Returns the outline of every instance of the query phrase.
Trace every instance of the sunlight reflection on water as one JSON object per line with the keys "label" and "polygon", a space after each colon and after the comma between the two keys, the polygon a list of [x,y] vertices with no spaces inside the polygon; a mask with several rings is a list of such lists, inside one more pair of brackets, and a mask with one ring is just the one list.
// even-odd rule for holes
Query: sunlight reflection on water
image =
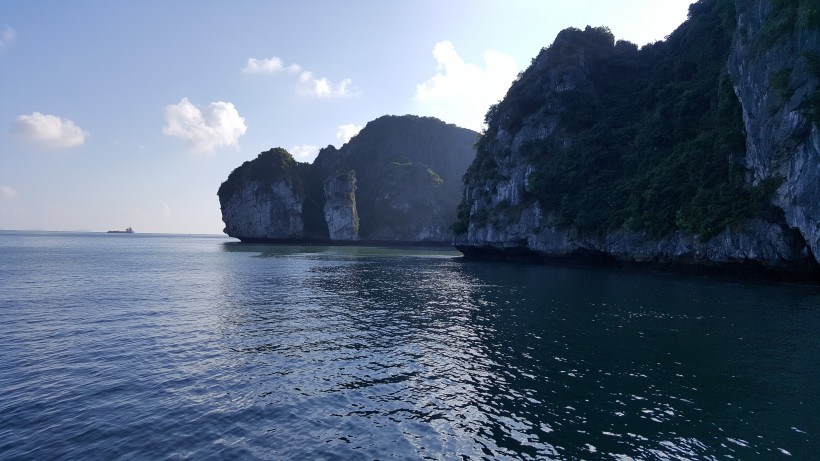
{"label": "sunlight reflection on water", "polygon": [[734,283],[663,275],[463,261],[450,250],[242,245],[215,238],[148,237],[113,241],[97,235],[10,236],[0,232],[0,353],[5,359],[0,368],[0,458],[150,457],[297,459],[455,458],[470,459],[689,459],[805,457],[817,446],[818,370],[812,364],[820,349],[820,292],[814,287]]}

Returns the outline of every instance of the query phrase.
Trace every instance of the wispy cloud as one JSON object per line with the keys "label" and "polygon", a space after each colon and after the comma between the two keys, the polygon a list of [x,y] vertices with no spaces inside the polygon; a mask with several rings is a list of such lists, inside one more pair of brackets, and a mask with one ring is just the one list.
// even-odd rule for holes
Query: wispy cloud
{"label": "wispy cloud", "polygon": [[12,122],[10,131],[15,137],[49,148],[62,148],[78,146],[83,144],[88,133],[83,130],[72,121],[53,115],[35,112],[30,115],[20,115]]}
{"label": "wispy cloud", "polygon": [[243,73],[254,74],[272,74],[280,72],[298,72],[301,70],[300,66],[296,64],[292,64],[285,66],[283,61],[279,57],[273,56],[274,57],[260,59],[252,58],[248,59],[246,66],[242,70]]}
{"label": "wispy cloud", "polygon": [[426,81],[416,86],[415,98],[428,113],[451,123],[479,131],[483,123],[484,116],[490,105],[495,103],[502,98],[517,75],[518,69],[514,58],[498,52],[489,50],[484,52],[484,66],[465,62],[459,55],[451,41],[444,41],[434,44],[433,55],[438,65],[437,73]]}
{"label": "wispy cloud", "polygon": [[8,186],[4,185],[0,185],[0,199],[10,199],[15,198],[18,194],[18,192],[14,189]]}
{"label": "wispy cloud", "polygon": [[317,156],[319,151],[319,147],[314,145],[305,144],[299,145],[293,147],[290,152],[293,155],[294,159],[300,162],[312,162]]}
{"label": "wispy cloud", "polygon": [[235,107],[232,103],[219,101],[210,103],[207,107],[199,107],[191,103],[186,97],[177,104],[166,106],[165,115],[166,125],[162,128],[165,134],[183,139],[194,153],[208,153],[219,147],[238,146],[238,139],[247,131],[247,126]]}
{"label": "wispy cloud", "polygon": [[15,41],[16,37],[15,31],[11,27],[7,25],[3,25],[0,29],[0,49],[10,44]]}
{"label": "wispy cloud", "polygon": [[340,98],[356,96],[359,92],[353,87],[351,79],[345,79],[338,83],[334,83],[325,78],[316,78],[312,72],[305,71],[300,74],[297,90],[298,95],[322,98]]}
{"label": "wispy cloud", "polygon": [[337,135],[337,139],[341,145],[345,144],[363,128],[362,126],[354,124],[347,124],[338,126]]}
{"label": "wispy cloud", "polygon": [[298,64],[285,65],[281,58],[274,56],[273,57],[260,59],[250,58],[242,70],[245,74],[254,74],[299,73],[295,91],[299,96],[320,98],[324,99],[331,98],[343,98],[357,96],[359,91],[354,87],[351,79],[347,78],[338,82],[334,82],[325,77],[318,77],[312,72],[304,69]]}

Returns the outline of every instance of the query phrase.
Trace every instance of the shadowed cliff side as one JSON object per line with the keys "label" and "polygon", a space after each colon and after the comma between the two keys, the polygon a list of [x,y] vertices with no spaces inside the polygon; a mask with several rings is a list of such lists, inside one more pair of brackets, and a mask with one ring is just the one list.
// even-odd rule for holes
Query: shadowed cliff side
{"label": "shadowed cliff side", "polygon": [[[226,234],[243,240],[264,241],[284,240],[358,242],[374,241],[404,243],[451,243],[452,227],[461,193],[461,179],[474,156],[474,145],[477,133],[428,117],[406,116],[384,116],[369,123],[340,150],[332,146],[322,149],[313,164],[298,163],[283,149],[274,149],[237,168],[218,191]],[[280,169],[270,168],[271,156],[279,158]]]}
{"label": "shadowed cliff side", "polygon": [[465,177],[465,189],[456,224],[457,247],[470,257],[553,257],[592,256],[618,261],[759,268],[778,271],[812,271],[817,270],[820,172],[817,136],[818,8],[813,2],[769,0],[724,0],[702,0],[690,6],[689,18],[664,41],[641,47],[615,39],[606,27],[563,30],[514,83],[503,100],[486,113],[487,128],[478,141],[476,158]]}

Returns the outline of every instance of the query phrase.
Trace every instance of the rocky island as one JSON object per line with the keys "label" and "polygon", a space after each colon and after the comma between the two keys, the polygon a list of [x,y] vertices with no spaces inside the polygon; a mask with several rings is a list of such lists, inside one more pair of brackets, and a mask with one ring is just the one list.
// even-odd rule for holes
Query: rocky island
{"label": "rocky island", "polygon": [[487,112],[481,135],[431,118],[386,116],[372,121],[344,147],[322,149],[313,164],[297,163],[284,149],[273,149],[236,169],[218,191],[226,233],[245,241],[412,242],[453,243],[467,258],[520,259],[576,259],[682,267],[759,271],[820,279],[820,6],[808,0],[700,0],[690,6],[688,19],[664,40],[641,47],[616,39],[606,27],[569,28],[559,33],[552,45],[541,50],[500,101]]}
{"label": "rocky island", "polygon": [[456,247],[470,258],[584,258],[693,267],[746,268],[817,275],[820,258],[820,70],[820,9],[815,2],[767,0],[702,0],[690,6],[688,20],[663,41],[641,47],[615,39],[606,27],[563,30],[514,82],[504,99],[487,111],[486,127],[477,144],[476,158],[466,174],[456,230]]}
{"label": "rocky island", "polygon": [[330,146],[322,149],[313,163],[299,163],[284,149],[276,148],[260,154],[256,159],[246,162],[234,170],[218,190],[225,233],[244,242],[287,242],[429,244],[452,244],[452,226],[462,191],[462,177],[473,158],[477,133],[433,118],[409,116],[385,116],[372,121],[340,149]]}

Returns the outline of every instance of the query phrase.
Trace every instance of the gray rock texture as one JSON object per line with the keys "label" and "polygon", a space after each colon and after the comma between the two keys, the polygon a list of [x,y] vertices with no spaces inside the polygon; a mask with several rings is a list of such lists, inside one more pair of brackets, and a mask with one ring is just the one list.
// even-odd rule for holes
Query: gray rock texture
{"label": "gray rock texture", "polygon": [[339,150],[332,146],[322,149],[313,164],[298,163],[282,148],[272,149],[233,171],[218,192],[226,234],[247,241],[287,240],[342,242],[451,243],[453,234],[451,228],[461,194],[461,179],[474,156],[473,145],[478,134],[429,117],[405,116],[384,116],[372,121]]}
{"label": "gray rock texture", "polygon": [[[792,32],[766,40],[767,27],[772,27],[775,1],[767,0],[754,0],[738,11],[737,27],[728,63],[728,68],[743,109],[743,117],[747,135],[747,165],[753,171],[755,182],[770,177],[781,177],[785,179],[777,192],[776,205],[784,210],[786,222],[800,233],[816,258],[820,258],[820,135],[817,123],[809,120],[804,109],[809,98],[818,91],[817,62],[820,57],[820,31],[815,27],[798,27]],[[778,77],[782,80],[778,85],[775,81]]]}
{"label": "gray rock texture", "polygon": [[323,186],[324,194],[324,215],[327,225],[330,239],[351,241],[358,240],[359,220],[356,205],[356,178],[354,170],[332,176],[326,179]]}
{"label": "gray rock texture", "polygon": [[257,182],[251,182],[247,183],[223,205],[223,218],[226,223],[225,232],[229,235],[239,235],[252,238],[276,238],[287,239],[300,238],[303,232],[302,209],[302,201],[294,191],[292,185],[285,181],[281,180],[268,184],[261,184]]}
{"label": "gray rock texture", "polygon": [[[590,79],[590,67],[596,59],[587,48],[566,43],[571,34],[560,33],[552,47],[543,50],[506,96],[529,102],[529,107],[510,108],[500,103],[488,112],[489,127],[475,161],[466,176],[460,220],[462,227],[454,242],[468,256],[516,257],[523,254],[538,257],[565,257],[591,255],[626,262],[728,266],[750,265],[780,271],[815,270],[820,259],[820,136],[817,122],[806,109],[813,95],[817,98],[820,51],[817,28],[797,26],[773,39],[762,36],[771,32],[773,0],[754,0],[741,3],[736,12],[737,25],[732,39],[726,69],[741,107],[746,134],[746,156],[742,160],[749,171],[747,180],[750,186],[769,178],[784,178],[771,202],[782,211],[783,218],[753,218],[727,225],[706,239],[677,230],[660,236],[647,231],[625,227],[600,233],[580,232],[577,228],[560,223],[555,211],[528,195],[536,167],[527,151],[528,146],[549,144],[555,153],[573,145],[575,139],[562,118],[562,108],[551,101],[559,100],[562,93],[580,91],[594,100],[602,93]],[[780,78],[780,89],[773,87],[773,78]]]}
{"label": "gray rock texture", "polygon": [[226,225],[224,232],[229,235],[252,239],[297,239],[303,237],[304,223],[302,218],[304,195],[301,191],[301,183],[295,173],[296,163],[290,155],[282,149],[274,149],[260,154],[255,160],[245,163],[234,171],[228,181],[221,186],[219,193],[223,220]]}

